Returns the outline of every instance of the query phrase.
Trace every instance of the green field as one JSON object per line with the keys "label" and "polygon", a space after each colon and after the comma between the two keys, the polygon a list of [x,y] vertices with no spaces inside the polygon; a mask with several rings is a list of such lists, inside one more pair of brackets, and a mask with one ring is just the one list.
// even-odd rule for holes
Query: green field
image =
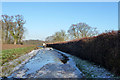
{"label": "green field", "polygon": [[25,54],[26,54],[35,49],[35,46],[30,47],[18,48],[14,49],[2,50],[2,54],[1,55],[2,57],[1,58],[2,62],[0,62],[1,66],[2,65],[7,62],[11,61]]}

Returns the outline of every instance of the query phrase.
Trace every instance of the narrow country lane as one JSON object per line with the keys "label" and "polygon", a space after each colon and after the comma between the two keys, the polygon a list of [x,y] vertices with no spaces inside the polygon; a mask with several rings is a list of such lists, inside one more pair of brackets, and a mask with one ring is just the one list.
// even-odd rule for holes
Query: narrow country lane
{"label": "narrow country lane", "polygon": [[37,78],[82,78],[82,74],[83,75],[81,71],[80,72],[78,68],[77,68],[72,60],[69,60],[69,62],[64,64],[61,60],[63,57],[61,54],[56,51],[55,51],[51,48],[47,48],[39,50],[37,54],[19,69],[10,75],[9,77],[20,78],[28,78],[32,77]]}

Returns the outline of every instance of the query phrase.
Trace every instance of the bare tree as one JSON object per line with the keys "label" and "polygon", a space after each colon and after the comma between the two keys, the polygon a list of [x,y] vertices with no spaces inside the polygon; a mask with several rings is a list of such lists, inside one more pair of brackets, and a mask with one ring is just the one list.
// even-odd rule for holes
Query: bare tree
{"label": "bare tree", "polygon": [[65,31],[64,30],[60,30],[62,31],[54,32],[56,33],[51,36],[48,36],[46,39],[47,42],[53,42],[66,41],[68,38]]}
{"label": "bare tree", "polygon": [[1,45],[2,37],[2,20],[0,20],[0,43]]}
{"label": "bare tree", "polygon": [[24,32],[25,30],[23,26],[25,23],[25,22],[22,15],[10,16],[6,15],[2,15],[2,28],[3,32],[2,30],[3,34],[2,32],[3,37],[2,38],[5,43],[15,43],[13,44],[21,43],[23,38]]}
{"label": "bare tree", "polygon": [[54,36],[54,40],[55,42],[60,41],[66,41],[66,34],[64,30],[62,30],[60,31],[55,33]]}
{"label": "bare tree", "polygon": [[48,42],[54,42],[54,36],[50,36],[46,37],[45,41]]}
{"label": "bare tree", "polygon": [[10,28],[10,24],[13,20],[13,16],[9,17],[8,15],[2,15],[2,28],[3,32],[2,30],[3,34],[2,32],[3,36],[3,41],[6,43],[10,43],[8,42],[12,39],[10,39],[10,33],[9,32]]}
{"label": "bare tree", "polygon": [[21,43],[23,37],[24,31],[24,27],[23,26],[25,23],[24,19],[23,21],[23,16],[19,15],[16,15],[15,18],[15,22],[11,23],[12,28],[11,26],[10,30],[10,34],[13,36],[14,40],[14,44],[17,44],[18,42]]}
{"label": "bare tree", "polygon": [[79,24],[74,24],[71,26],[70,27],[68,31],[69,34],[71,39],[77,39],[85,37],[91,37],[97,35],[98,33],[96,29],[97,28],[93,28],[88,25],[85,23],[77,23]]}

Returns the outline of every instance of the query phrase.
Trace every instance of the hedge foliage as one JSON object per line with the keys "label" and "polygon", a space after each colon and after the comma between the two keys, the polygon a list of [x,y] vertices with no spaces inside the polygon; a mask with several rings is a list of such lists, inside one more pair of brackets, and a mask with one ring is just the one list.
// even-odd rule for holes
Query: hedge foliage
{"label": "hedge foliage", "polygon": [[97,36],[86,38],[84,38],[76,40],[69,41],[65,42],[55,43],[51,43],[47,44],[48,47],[52,47],[54,48],[62,51],[73,55],[78,57],[82,59],[88,60],[93,62],[104,67],[110,71],[116,74],[116,75],[120,75],[120,31],[111,31],[113,32],[103,33]]}

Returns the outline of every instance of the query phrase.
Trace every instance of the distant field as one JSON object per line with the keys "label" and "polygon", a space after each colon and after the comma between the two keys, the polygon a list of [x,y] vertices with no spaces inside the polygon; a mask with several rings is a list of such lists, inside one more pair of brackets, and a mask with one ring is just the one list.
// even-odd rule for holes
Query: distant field
{"label": "distant field", "polygon": [[18,48],[29,47],[36,46],[34,45],[20,45],[8,44],[2,44],[2,50],[13,49]]}
{"label": "distant field", "polygon": [[27,53],[28,53],[36,48],[36,46],[32,45],[19,45],[7,44],[3,44],[2,47],[3,48],[2,51],[2,63],[0,63],[0,64],[4,64],[5,63],[13,60]]}

